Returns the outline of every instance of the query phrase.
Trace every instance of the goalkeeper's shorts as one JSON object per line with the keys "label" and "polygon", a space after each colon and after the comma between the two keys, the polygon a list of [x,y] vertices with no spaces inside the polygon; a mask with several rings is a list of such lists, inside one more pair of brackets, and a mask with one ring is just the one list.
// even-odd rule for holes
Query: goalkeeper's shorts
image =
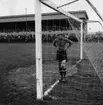
{"label": "goalkeeper's shorts", "polygon": [[66,60],[67,63],[67,55],[66,50],[57,50],[56,59],[57,60],[60,62],[64,60]]}

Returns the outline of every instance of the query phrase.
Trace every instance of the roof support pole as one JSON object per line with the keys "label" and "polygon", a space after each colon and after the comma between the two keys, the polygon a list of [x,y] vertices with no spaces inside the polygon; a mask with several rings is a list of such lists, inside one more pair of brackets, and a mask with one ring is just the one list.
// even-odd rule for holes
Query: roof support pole
{"label": "roof support pole", "polygon": [[100,21],[90,20],[86,22],[88,23],[92,23],[96,22],[99,23],[103,28],[103,26]]}

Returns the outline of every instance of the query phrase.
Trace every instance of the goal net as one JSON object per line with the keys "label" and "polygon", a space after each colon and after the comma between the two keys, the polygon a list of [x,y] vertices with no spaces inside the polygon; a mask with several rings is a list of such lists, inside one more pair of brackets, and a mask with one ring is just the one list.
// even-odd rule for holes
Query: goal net
{"label": "goal net", "polygon": [[103,27],[101,23],[98,21],[89,21],[88,24],[88,33],[85,37],[84,44],[84,49],[86,54],[90,60],[94,68],[96,73],[102,82],[103,82],[103,73],[102,68],[103,70],[103,64],[102,66],[103,62],[102,64],[103,60],[102,58],[103,54],[102,53],[103,49],[102,47],[103,35],[102,30],[103,32]]}
{"label": "goal net", "polygon": [[[37,16],[35,21],[38,29],[36,31],[35,29],[36,41],[36,67],[37,91],[37,98],[41,98],[44,94],[45,97],[53,88],[53,87],[59,83],[59,79],[60,77],[58,61],[56,58],[57,53],[57,49],[54,45],[53,47],[53,41],[60,35],[62,35],[62,37],[69,40],[73,43],[66,51],[67,55],[67,59],[66,68],[67,72],[66,76],[69,76],[77,72],[76,65],[76,64],[80,62],[83,57],[83,41],[83,27],[82,20],[77,17],[78,16],[81,15],[77,12],[71,13],[67,12],[62,9],[57,7],[49,1],[47,0],[45,2],[45,0],[40,2],[42,3],[51,9],[53,9],[53,12],[47,13],[41,13],[39,14],[37,10],[37,14],[34,14]],[[36,1],[39,6],[38,7],[36,6],[40,12],[40,5],[38,1]],[[41,24],[40,25],[40,21],[42,20]],[[42,18],[39,16],[42,15]],[[75,16],[76,13],[77,16]],[[75,68],[74,69],[74,70],[71,69]],[[41,31],[40,29],[41,26]],[[41,20],[39,20],[40,18]],[[62,42],[61,44],[63,44]]]}

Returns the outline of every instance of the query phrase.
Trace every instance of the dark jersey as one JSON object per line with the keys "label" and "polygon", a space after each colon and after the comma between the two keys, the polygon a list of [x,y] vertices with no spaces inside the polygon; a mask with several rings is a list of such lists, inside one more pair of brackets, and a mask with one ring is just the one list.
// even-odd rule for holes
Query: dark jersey
{"label": "dark jersey", "polygon": [[65,38],[58,38],[54,40],[53,45],[59,49],[57,50],[65,50],[67,46],[67,44],[70,44],[68,46],[71,46],[72,43],[69,39]]}

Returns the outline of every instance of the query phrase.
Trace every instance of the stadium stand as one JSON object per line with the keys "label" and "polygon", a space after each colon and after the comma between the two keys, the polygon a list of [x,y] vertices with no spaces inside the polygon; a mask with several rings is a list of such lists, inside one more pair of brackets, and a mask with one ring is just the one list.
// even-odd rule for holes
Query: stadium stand
{"label": "stadium stand", "polygon": [[[30,42],[34,42],[35,40],[35,24],[34,17],[36,17],[32,14],[27,14],[29,15],[20,15],[10,16],[6,16],[0,17],[1,28],[0,29],[0,42],[26,42],[24,43]],[[55,12],[53,13],[44,13],[42,16],[42,25],[43,23],[42,27],[43,31],[42,36],[43,42],[52,42],[54,39],[56,35],[57,34],[63,32],[61,33],[68,35],[66,36],[70,36],[70,38],[75,40],[76,41],[77,41],[75,37],[76,36],[69,32],[68,33],[68,29],[70,31],[72,28],[69,23],[69,21],[67,21],[67,17],[62,15],[63,14],[60,14]],[[86,22],[88,19],[88,17],[86,11],[82,10],[84,11],[75,11],[69,12],[72,14],[85,21],[85,25],[84,27],[86,33],[87,31],[87,26]],[[70,21],[74,22],[73,20],[69,19]],[[46,26],[47,24],[48,28],[44,27],[45,26]],[[45,37],[48,36],[48,38]],[[77,25],[79,24],[74,24]]]}

